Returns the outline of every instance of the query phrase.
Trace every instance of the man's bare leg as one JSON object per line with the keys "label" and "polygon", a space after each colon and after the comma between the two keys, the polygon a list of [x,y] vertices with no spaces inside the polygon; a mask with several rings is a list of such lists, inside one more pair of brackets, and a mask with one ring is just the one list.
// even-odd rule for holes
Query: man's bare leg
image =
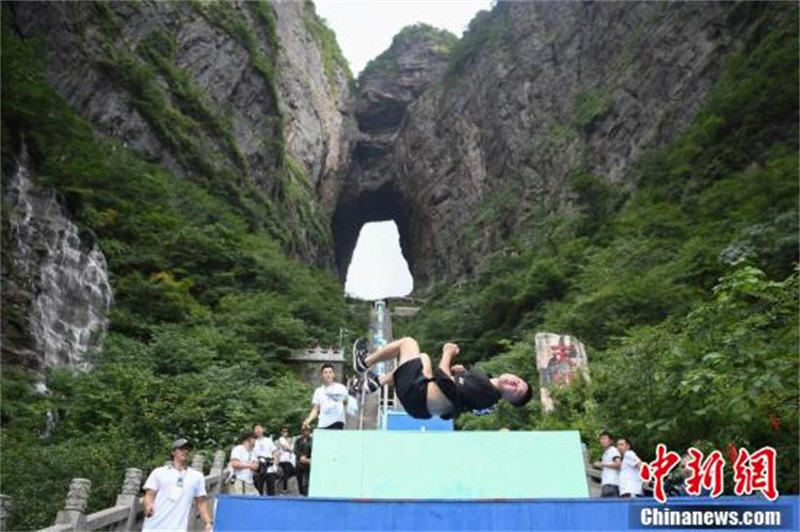
{"label": "man's bare leg", "polygon": [[[420,353],[419,357],[422,361],[423,367],[422,371],[424,376],[428,378],[432,378],[433,374],[432,368],[432,364],[428,355],[424,353]],[[378,379],[381,386],[389,385],[392,386],[394,385],[394,372],[396,371],[396,367],[395,369],[388,373],[379,375]]]}
{"label": "man's bare leg", "polygon": [[420,357],[420,351],[419,346],[415,339],[409,337],[405,337],[389,343],[367,356],[365,361],[368,368],[378,363],[398,358],[398,366],[408,360]]}

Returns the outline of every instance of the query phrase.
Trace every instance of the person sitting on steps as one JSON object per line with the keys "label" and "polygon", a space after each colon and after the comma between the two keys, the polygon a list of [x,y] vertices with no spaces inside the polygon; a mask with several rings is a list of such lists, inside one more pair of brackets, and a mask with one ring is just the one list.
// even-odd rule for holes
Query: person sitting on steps
{"label": "person sitting on steps", "polygon": [[[446,343],[443,348],[441,362],[434,368],[428,355],[421,352],[416,339],[407,337],[391,342],[369,355],[365,338],[357,340],[354,347],[356,369],[363,373],[361,385],[366,392],[373,393],[385,385],[394,385],[397,396],[408,414],[416,419],[430,419],[434,414],[444,419],[456,418],[463,412],[491,409],[501,399],[505,399],[518,408],[531,400],[532,390],[528,382],[514,374],[503,374],[495,378],[478,369],[466,370],[462,365],[452,365],[452,360],[459,352],[459,346],[453,343]],[[368,369],[377,364],[397,357],[398,367],[391,372],[379,376]]]}

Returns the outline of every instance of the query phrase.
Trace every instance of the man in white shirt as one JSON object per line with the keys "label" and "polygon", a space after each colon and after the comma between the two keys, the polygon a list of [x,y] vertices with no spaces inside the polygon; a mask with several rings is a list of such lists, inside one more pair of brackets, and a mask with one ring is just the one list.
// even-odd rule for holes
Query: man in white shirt
{"label": "man in white shirt", "polygon": [[[268,495],[275,495],[275,482],[279,461],[279,449],[271,438],[264,435],[264,427],[257,423],[254,427],[255,440],[254,449],[254,453],[259,462],[260,466],[258,470],[254,475],[254,484],[259,493],[264,496],[265,486]],[[263,460],[269,460],[270,465],[266,468],[262,463]]]}
{"label": "man in white shirt", "polygon": [[619,478],[619,487],[620,497],[627,497],[631,498],[643,496],[642,481],[639,474],[641,463],[639,458],[631,448],[630,441],[626,438],[622,438],[617,441],[617,449],[622,457]]}
{"label": "man in white shirt", "polygon": [[619,497],[619,481],[621,461],[621,456],[615,445],[612,437],[606,430],[600,434],[599,439],[600,444],[604,451],[602,460],[594,463],[595,467],[602,469],[601,482],[602,490],[601,497]]}
{"label": "man in white shirt", "polygon": [[235,494],[250,495],[258,495],[259,493],[255,487],[254,482],[254,473],[259,469],[258,461],[254,452],[255,434],[251,431],[246,431],[239,437],[239,444],[231,452],[231,461],[234,472],[234,484],[231,493]]}
{"label": "man in white shirt", "polygon": [[335,378],[334,367],[327,363],[322,365],[321,370],[323,385],[316,389],[312,398],[312,408],[302,426],[308,427],[319,416],[318,428],[343,430],[345,423],[345,407],[347,403],[348,391],[344,385],[334,382]]}
{"label": "man in white shirt", "polygon": [[187,458],[192,446],[184,438],[174,441],[172,448],[172,460],[170,464],[155,469],[149,476],[144,485],[145,493],[143,504],[145,518],[142,529],[144,532],[157,531],[186,531],[190,512],[194,501],[204,523],[204,531],[210,532],[212,523],[207,503],[207,496],[204,477],[202,473],[187,467]]}

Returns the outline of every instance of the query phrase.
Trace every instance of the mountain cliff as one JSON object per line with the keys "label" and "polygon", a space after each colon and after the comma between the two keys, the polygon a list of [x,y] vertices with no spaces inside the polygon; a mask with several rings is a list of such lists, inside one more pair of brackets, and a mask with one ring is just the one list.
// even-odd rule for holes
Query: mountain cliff
{"label": "mountain cliff", "polygon": [[[139,314],[143,323],[174,321],[195,312],[174,307],[176,299],[214,306],[228,289],[210,285],[241,284],[244,272],[233,257],[244,253],[241,238],[276,243],[282,254],[328,271],[334,266],[331,233],[322,198],[348,160],[353,124],[350,74],[330,28],[317,16],[312,2],[81,2],[4,3],[3,22],[9,50],[4,56],[3,162],[4,216],[3,293],[3,348],[6,359],[34,368],[77,362],[100,345],[112,305],[110,292],[102,304],[92,303],[92,291],[109,291],[109,275],[118,301],[112,324],[125,330]],[[96,253],[100,284],[80,281],[85,297],[47,273],[65,267],[63,245],[55,235],[64,230],[76,233],[68,239],[70,253]],[[141,307],[142,290],[159,294],[158,308]],[[14,194],[15,176],[25,175],[25,187],[36,200]],[[27,205],[25,221],[14,216]],[[57,212],[63,228],[54,227],[53,216]]]}
{"label": "mountain cliff", "polygon": [[[736,5],[723,3],[502,2],[476,17],[459,43],[445,42],[434,32],[406,32],[361,75],[355,107],[360,131],[351,165],[345,173],[334,226],[340,275],[348,262],[361,222],[391,215],[398,220],[404,252],[415,281],[415,292],[425,293],[438,282],[470,278],[487,255],[513,245],[513,238],[575,209],[575,176],[592,175],[615,190],[629,190],[637,185],[630,169],[648,149],[664,146],[688,125],[722,71],[727,59],[765,29],[764,15],[776,11],[778,18],[790,16],[781,6]],[[540,239],[527,245],[542,245],[545,231],[540,231]]]}

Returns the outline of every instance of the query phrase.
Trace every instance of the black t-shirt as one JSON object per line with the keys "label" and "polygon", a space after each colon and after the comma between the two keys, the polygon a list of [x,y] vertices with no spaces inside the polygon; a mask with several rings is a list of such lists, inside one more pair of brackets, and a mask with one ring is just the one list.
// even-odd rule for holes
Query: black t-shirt
{"label": "black t-shirt", "polygon": [[294,453],[296,457],[297,462],[297,467],[302,469],[308,467],[308,466],[300,463],[300,457],[305,456],[311,459],[312,447],[312,437],[305,441],[304,442],[302,438],[298,438],[295,442],[294,447]]}
{"label": "black t-shirt", "polygon": [[471,370],[453,377],[458,395],[460,406],[459,411],[447,416],[442,416],[443,420],[457,417],[462,412],[471,411],[475,413],[485,413],[487,409],[492,409],[500,399],[501,395],[495,388],[491,382],[491,376],[482,370],[476,369]]}

